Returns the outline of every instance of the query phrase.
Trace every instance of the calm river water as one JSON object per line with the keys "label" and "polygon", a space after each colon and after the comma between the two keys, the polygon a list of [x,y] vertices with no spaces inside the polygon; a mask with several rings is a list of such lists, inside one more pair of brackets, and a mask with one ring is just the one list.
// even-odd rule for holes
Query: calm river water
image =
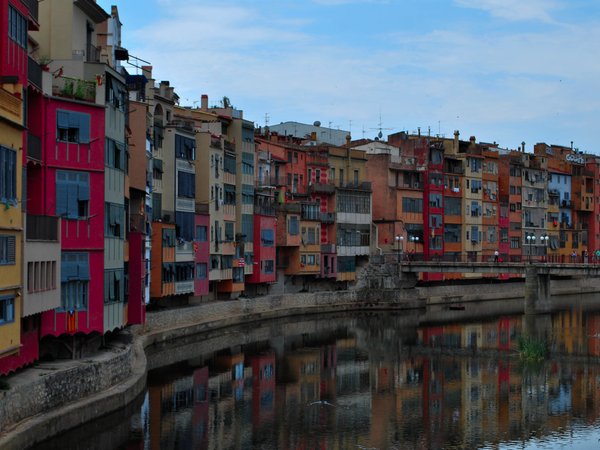
{"label": "calm river water", "polygon": [[[207,449],[459,449],[468,448],[503,449],[599,449],[600,441],[600,313],[576,308],[541,316],[503,316],[472,322],[424,323],[417,313],[369,313],[299,318],[231,329],[214,336],[203,336],[149,352],[149,361],[181,361],[149,372],[147,392],[131,408],[50,441],[38,448]],[[520,336],[532,330],[547,338],[553,358],[540,365],[524,365],[514,356]]]}

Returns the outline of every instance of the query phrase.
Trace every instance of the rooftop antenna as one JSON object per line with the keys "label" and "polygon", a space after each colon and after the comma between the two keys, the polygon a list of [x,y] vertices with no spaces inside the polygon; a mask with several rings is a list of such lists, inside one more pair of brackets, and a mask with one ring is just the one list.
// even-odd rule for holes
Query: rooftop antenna
{"label": "rooftop antenna", "polygon": [[265,113],[265,127],[268,127],[269,121],[269,114],[267,113]]}
{"label": "rooftop antenna", "polygon": [[371,128],[371,130],[379,130],[377,137],[378,139],[382,139],[383,135],[382,130],[392,130],[392,128],[383,128],[382,126],[381,113],[379,114],[379,118],[378,127],[376,128]]}

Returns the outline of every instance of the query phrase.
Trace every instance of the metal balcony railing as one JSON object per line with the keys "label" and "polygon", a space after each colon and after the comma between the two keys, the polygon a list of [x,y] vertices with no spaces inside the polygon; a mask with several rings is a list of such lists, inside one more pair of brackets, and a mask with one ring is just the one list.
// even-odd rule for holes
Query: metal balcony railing
{"label": "metal balcony railing", "polygon": [[51,216],[27,215],[26,230],[26,240],[31,241],[43,241],[58,242],[59,238],[59,217]]}

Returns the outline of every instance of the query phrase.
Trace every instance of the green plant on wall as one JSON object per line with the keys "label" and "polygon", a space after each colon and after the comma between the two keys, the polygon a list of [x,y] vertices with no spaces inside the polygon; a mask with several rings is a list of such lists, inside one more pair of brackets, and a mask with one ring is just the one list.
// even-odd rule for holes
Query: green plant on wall
{"label": "green plant on wall", "polygon": [[86,91],[84,83],[78,81],[76,86],[75,95],[74,93],[75,98],[80,99],[85,99],[86,97]]}
{"label": "green plant on wall", "polygon": [[65,96],[73,96],[74,90],[74,85],[73,80],[69,80],[65,79],[65,83],[63,88],[62,93]]}

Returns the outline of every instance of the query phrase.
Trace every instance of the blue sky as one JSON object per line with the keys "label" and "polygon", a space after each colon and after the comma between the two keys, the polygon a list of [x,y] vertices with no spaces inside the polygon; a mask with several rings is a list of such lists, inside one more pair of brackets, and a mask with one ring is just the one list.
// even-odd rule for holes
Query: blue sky
{"label": "blue sky", "polygon": [[353,138],[374,137],[380,126],[384,134],[406,130],[451,136],[456,128],[464,139],[474,134],[479,141],[496,142],[503,148],[516,148],[524,140],[529,151],[536,142],[574,146],[587,152],[600,154],[600,144],[593,138],[600,127],[600,3],[596,0],[149,0],[97,1],[107,10],[116,3],[123,25],[123,45],[132,54],[152,63],[156,80],[169,80],[185,105],[193,105],[205,93],[213,105],[226,95],[235,107],[244,111],[244,117],[263,127],[266,113],[270,124],[291,120],[309,123],[319,120],[323,125],[352,131]]}

